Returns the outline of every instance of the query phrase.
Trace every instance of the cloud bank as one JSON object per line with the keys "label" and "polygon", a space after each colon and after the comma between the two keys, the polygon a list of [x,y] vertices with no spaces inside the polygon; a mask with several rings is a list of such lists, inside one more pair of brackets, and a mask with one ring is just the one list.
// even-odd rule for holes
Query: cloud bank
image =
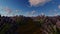
{"label": "cloud bank", "polygon": [[30,6],[41,6],[51,1],[52,0],[29,0]]}

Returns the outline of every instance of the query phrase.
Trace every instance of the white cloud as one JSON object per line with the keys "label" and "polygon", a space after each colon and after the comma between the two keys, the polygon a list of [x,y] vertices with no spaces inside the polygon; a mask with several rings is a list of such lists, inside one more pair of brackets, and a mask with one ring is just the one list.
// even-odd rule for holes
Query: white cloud
{"label": "white cloud", "polygon": [[59,10],[60,9],[60,5],[58,5]]}
{"label": "white cloud", "polygon": [[50,2],[52,0],[29,0],[30,5],[32,6],[36,6],[40,5],[40,6],[45,4],[46,3]]}
{"label": "white cloud", "polygon": [[8,7],[4,7],[0,10],[2,10],[6,13],[4,14],[8,16],[13,15],[14,16],[20,13],[21,12],[22,14],[22,10],[17,9],[13,10],[11,10],[13,9]]}
{"label": "white cloud", "polygon": [[44,16],[45,14],[46,13],[41,13],[41,16]]}
{"label": "white cloud", "polygon": [[16,10],[16,12],[19,12],[19,10]]}
{"label": "white cloud", "polygon": [[15,9],[17,10],[14,11],[18,12],[22,12],[22,10]]}
{"label": "white cloud", "polygon": [[27,12],[27,15],[30,16],[35,15],[36,11],[34,10],[30,11],[32,12]]}
{"label": "white cloud", "polygon": [[34,9],[31,13],[32,15],[36,13],[36,11]]}

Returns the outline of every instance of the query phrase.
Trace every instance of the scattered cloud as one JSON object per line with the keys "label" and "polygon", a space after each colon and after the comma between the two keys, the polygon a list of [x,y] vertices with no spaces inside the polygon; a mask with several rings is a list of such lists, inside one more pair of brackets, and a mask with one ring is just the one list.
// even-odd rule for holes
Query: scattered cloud
{"label": "scattered cloud", "polygon": [[22,10],[15,9],[17,10],[14,11],[18,12],[22,12]]}
{"label": "scattered cloud", "polygon": [[29,12],[27,12],[27,15],[30,16],[32,14]]}
{"label": "scattered cloud", "polygon": [[[16,13],[12,12],[15,10],[12,10],[12,9],[8,7],[3,7],[5,8],[1,9],[7,13],[4,15],[11,16],[15,16]],[[16,10],[17,12],[19,11],[17,10]]]}
{"label": "scattered cloud", "polygon": [[34,9],[31,13],[32,15],[36,13],[36,11]]}
{"label": "scattered cloud", "polygon": [[41,6],[51,1],[52,0],[29,0],[30,5],[33,6],[39,6],[40,5]]}
{"label": "scattered cloud", "polygon": [[27,12],[27,15],[30,16],[35,14],[37,12],[34,10],[30,12]]}
{"label": "scattered cloud", "polygon": [[[20,12],[22,12],[22,10],[17,10],[19,9],[13,10],[12,9],[8,7],[3,7],[5,8],[0,9],[6,12],[6,15],[13,15],[14,16]],[[13,13],[13,11],[14,11],[14,12]]]}
{"label": "scattered cloud", "polygon": [[42,16],[46,14],[45,13],[41,13]]}
{"label": "scattered cloud", "polygon": [[19,12],[19,10],[16,10],[16,12]]}
{"label": "scattered cloud", "polygon": [[8,13],[11,13],[12,11],[9,7],[6,7],[2,9]]}

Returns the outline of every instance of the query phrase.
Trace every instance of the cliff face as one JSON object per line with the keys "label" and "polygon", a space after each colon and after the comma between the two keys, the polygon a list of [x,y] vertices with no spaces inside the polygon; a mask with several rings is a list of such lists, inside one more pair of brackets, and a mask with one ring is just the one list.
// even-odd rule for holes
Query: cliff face
{"label": "cliff face", "polygon": [[53,17],[46,17],[42,16],[32,17],[18,16],[14,16],[16,17],[0,17],[0,34],[59,34],[60,30],[60,17],[59,16]]}

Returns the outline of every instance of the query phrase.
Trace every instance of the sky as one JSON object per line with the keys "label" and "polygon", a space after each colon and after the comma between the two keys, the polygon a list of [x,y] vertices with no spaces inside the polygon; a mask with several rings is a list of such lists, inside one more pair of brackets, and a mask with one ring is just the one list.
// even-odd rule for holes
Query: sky
{"label": "sky", "polygon": [[3,16],[14,16],[18,15],[31,16],[37,16],[43,14],[47,16],[53,16],[60,15],[60,0],[0,0],[0,14]]}

